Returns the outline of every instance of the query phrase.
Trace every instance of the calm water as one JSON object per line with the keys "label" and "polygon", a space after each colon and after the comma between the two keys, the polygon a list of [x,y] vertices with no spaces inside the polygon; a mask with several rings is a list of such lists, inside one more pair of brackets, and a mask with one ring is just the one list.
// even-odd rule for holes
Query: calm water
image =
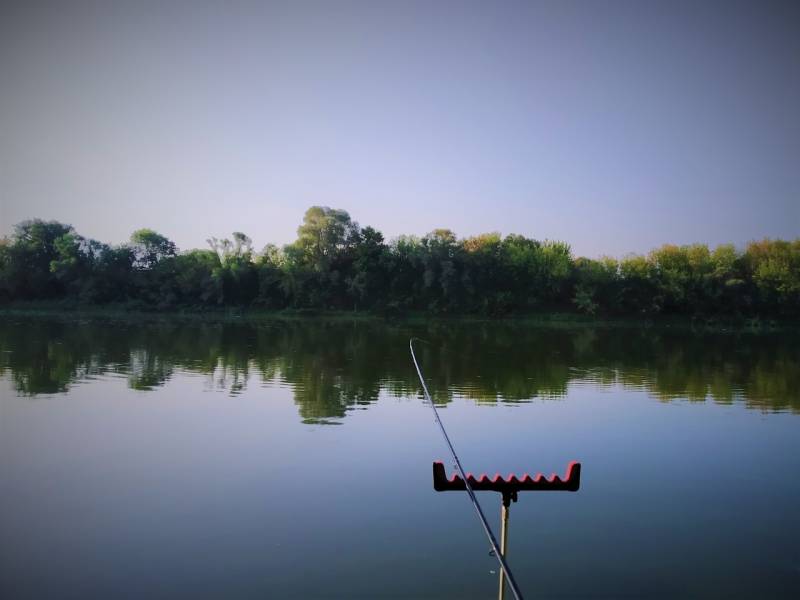
{"label": "calm water", "polygon": [[[429,408],[422,404],[407,342],[412,334],[430,341],[417,351],[444,420],[468,471],[563,471],[570,459],[583,462],[582,489],[577,493],[526,493],[512,506],[509,560],[526,597],[800,597],[800,353],[797,333],[701,333],[684,330],[633,328],[546,328],[500,323],[439,323],[419,326],[309,321],[228,324],[154,323],[6,318],[0,322],[0,595],[4,598],[225,598],[324,597],[490,598],[496,595],[496,563],[465,495],[432,490],[431,462],[448,457]],[[500,495],[481,493],[484,509],[498,526]]]}

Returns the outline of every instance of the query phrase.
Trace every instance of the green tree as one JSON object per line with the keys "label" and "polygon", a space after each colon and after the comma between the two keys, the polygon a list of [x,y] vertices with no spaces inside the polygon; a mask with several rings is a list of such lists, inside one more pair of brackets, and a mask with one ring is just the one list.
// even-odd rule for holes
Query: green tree
{"label": "green tree", "polygon": [[456,235],[449,229],[436,229],[422,238],[423,258],[423,282],[426,293],[427,308],[437,312],[448,312],[456,309],[458,305],[460,286],[460,275],[461,249],[458,245]]}
{"label": "green tree", "polygon": [[286,258],[283,251],[273,244],[267,244],[260,254],[256,262],[256,266],[258,273],[258,288],[257,303],[262,306],[270,308],[284,308],[288,303],[283,284],[285,275],[284,271],[286,262]]}
{"label": "green tree", "polygon": [[511,307],[512,297],[507,285],[507,280],[499,268],[501,261],[502,239],[499,233],[495,232],[475,236],[462,240],[461,245],[464,268],[462,279],[464,288],[466,307],[467,311],[498,316],[507,313]]}
{"label": "green tree", "polygon": [[152,269],[162,260],[168,257],[174,257],[177,253],[177,248],[175,244],[167,238],[151,229],[144,228],[136,231],[131,235],[130,242],[134,255],[134,266],[139,269]]}
{"label": "green tree", "polygon": [[357,242],[353,250],[353,260],[350,274],[345,281],[348,293],[352,300],[354,308],[365,307],[373,308],[384,305],[386,301],[385,294],[390,270],[389,255],[389,250],[384,241],[383,234],[371,227],[366,227],[358,233]]}
{"label": "green tree", "polygon": [[315,206],[308,209],[304,216],[303,223],[297,230],[298,238],[295,243],[296,247],[300,249],[304,258],[319,272],[327,271],[337,255],[346,250],[357,241],[359,229],[358,224],[352,221],[349,214],[343,210],[320,206]]}
{"label": "green tree", "polygon": [[646,257],[639,255],[628,255],[620,261],[620,311],[629,314],[652,314],[660,312],[664,300],[658,293],[653,265]]}
{"label": "green tree", "polygon": [[764,308],[784,314],[800,314],[800,239],[790,241],[766,239],[748,244],[745,253],[744,260],[758,293],[760,303]]}
{"label": "green tree", "polygon": [[193,250],[180,255],[175,258],[175,284],[178,302],[183,305],[207,305],[214,306],[222,303],[224,298],[220,279],[214,275],[220,267],[219,259],[216,253],[209,250]]}
{"label": "green tree", "polygon": [[63,236],[74,233],[73,227],[56,221],[46,221],[35,219],[22,222],[16,225],[11,243],[6,252],[6,265],[4,270],[11,297],[22,299],[44,299],[60,297],[64,292],[64,285],[51,270],[51,263],[59,260],[60,256],[56,242]]}
{"label": "green tree", "polygon": [[72,232],[63,235],[55,240],[55,245],[58,257],[50,262],[50,270],[63,286],[66,293],[81,301],[93,301],[95,297],[96,276],[98,262],[101,256],[106,250],[106,246],[94,240],[90,240]]}
{"label": "green tree", "polygon": [[257,298],[259,285],[257,268],[253,261],[252,240],[242,232],[233,232],[232,236],[233,240],[212,238],[207,241],[212,249],[218,256],[218,265],[214,270],[212,276],[216,281],[222,292],[221,303],[233,305],[246,305],[251,303]]}
{"label": "green tree", "polygon": [[94,269],[94,280],[92,290],[92,300],[99,303],[118,302],[129,300],[133,291],[132,279],[135,258],[133,252],[129,247],[123,246],[117,247],[103,246],[100,251]]}
{"label": "green tree", "polygon": [[579,310],[588,314],[593,314],[599,310],[604,310],[610,312],[618,308],[620,288],[619,264],[617,260],[609,257],[604,257],[599,260],[595,260],[583,257],[574,260],[573,269],[574,296],[572,301]]}

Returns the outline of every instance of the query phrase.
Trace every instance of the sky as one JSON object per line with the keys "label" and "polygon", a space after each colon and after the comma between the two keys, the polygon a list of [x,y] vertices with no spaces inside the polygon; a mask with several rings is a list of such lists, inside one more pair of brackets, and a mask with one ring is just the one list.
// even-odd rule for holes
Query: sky
{"label": "sky", "polygon": [[576,255],[595,256],[645,252],[664,243],[745,244],[752,239],[800,237],[800,2],[378,2],[108,2],[6,2],[0,4],[0,235],[12,233],[14,223],[33,217],[73,224],[81,235],[120,244],[137,228],[150,227],[174,240],[181,249],[204,247],[206,238],[244,231],[257,246],[292,242],[305,210],[314,204],[346,209],[358,223],[378,228],[388,238],[448,227],[461,237],[492,231],[568,241]]}

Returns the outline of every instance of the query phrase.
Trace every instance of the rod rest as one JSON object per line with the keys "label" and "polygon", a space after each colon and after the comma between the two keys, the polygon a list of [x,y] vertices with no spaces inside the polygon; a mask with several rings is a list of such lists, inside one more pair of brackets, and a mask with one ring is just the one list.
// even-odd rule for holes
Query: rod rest
{"label": "rod rest", "polygon": [[[566,474],[563,479],[554,473],[548,478],[540,473],[533,477],[526,473],[520,478],[511,473],[505,480],[498,473],[491,480],[486,474],[482,474],[477,478],[467,472],[467,478],[473,491],[494,491],[502,493],[506,497],[516,497],[516,493],[520,491],[566,491],[575,492],[579,490],[580,484],[581,463],[574,461],[567,466]],[[462,491],[467,489],[463,480],[457,473],[448,479],[445,473],[444,463],[436,460],[433,464],[433,473],[434,489],[439,492],[446,491]]]}

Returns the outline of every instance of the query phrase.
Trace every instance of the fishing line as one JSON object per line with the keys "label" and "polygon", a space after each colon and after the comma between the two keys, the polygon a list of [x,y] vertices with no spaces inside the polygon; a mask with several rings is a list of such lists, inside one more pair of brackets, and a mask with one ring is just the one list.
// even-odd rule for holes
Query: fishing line
{"label": "fishing line", "polygon": [[412,337],[409,342],[411,356],[426,398],[434,413],[436,422],[448,446],[455,465],[465,485],[465,489],[478,515],[480,521],[492,547],[493,554],[498,560],[500,567],[505,574],[509,587],[517,600],[522,600],[522,595],[510,570],[499,548],[498,542],[490,527],[477,499],[459,459],[440,418],[434,403],[429,393],[414,353],[413,343],[415,339],[426,344],[425,340]]}

